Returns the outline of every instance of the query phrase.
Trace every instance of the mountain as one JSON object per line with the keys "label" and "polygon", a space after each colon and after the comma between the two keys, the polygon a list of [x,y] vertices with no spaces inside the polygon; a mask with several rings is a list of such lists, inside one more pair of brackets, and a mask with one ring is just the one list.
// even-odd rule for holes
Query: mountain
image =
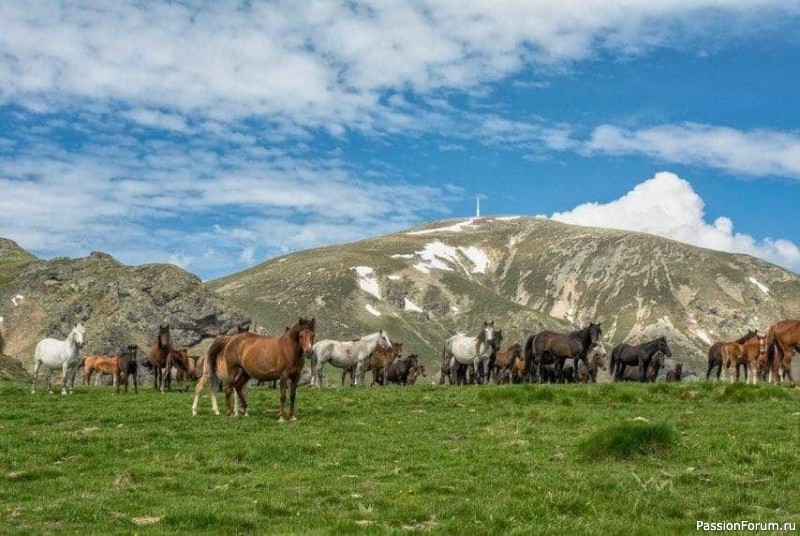
{"label": "mountain", "polygon": [[87,338],[84,353],[111,353],[130,343],[139,344],[141,352],[146,352],[155,337],[159,323],[170,323],[173,342],[176,346],[191,347],[205,343],[221,331],[229,331],[246,318],[242,312],[208,288],[195,276],[173,265],[153,264],[126,267],[107,254],[94,252],[85,258],[42,260],[29,253],[10,240],[0,239],[0,314],[4,321],[5,353],[17,358],[28,370],[32,369],[33,351],[38,340],[48,336],[64,339],[73,325],[81,320],[86,328]]}
{"label": "mountain", "polygon": [[438,221],[407,231],[337,246],[308,250],[276,258],[239,273],[210,282],[209,286],[269,329],[278,330],[299,315],[316,315],[318,338],[353,338],[382,328],[404,344],[405,353],[418,352],[428,364],[439,363],[443,341],[455,332],[475,333],[484,320],[493,319],[504,335],[504,346],[545,328],[566,331],[576,329],[591,321],[601,321],[607,346],[622,342],[640,343],[665,334],[673,351],[673,360],[683,361],[696,370],[705,370],[706,351],[711,341],[736,338],[752,327],[762,330],[777,319],[800,316],[800,278],[793,273],[753,257],[709,250],[642,233],[575,226],[539,218],[491,217],[478,219]]}

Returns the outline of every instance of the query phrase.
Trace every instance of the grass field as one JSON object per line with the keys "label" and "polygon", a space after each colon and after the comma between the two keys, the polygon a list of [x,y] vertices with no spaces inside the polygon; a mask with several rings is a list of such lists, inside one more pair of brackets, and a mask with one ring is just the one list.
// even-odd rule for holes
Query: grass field
{"label": "grass field", "polygon": [[431,531],[441,533],[694,533],[696,521],[800,522],[800,389],[708,383],[639,385],[438,387],[432,386],[299,390],[297,423],[279,424],[276,420],[277,391],[250,387],[250,418],[213,417],[207,396],[201,402],[201,415],[192,419],[190,393],[158,394],[148,387],[135,394],[113,396],[111,387],[80,388],[71,396],[31,394],[27,385],[7,382],[0,385],[0,533],[40,533],[58,530],[85,533],[314,533]]}

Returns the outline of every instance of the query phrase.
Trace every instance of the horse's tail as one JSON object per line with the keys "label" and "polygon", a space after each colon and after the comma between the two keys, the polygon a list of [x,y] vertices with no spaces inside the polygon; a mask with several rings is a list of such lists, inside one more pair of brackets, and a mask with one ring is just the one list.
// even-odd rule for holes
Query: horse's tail
{"label": "horse's tail", "polygon": [[612,349],[611,356],[609,366],[609,370],[613,379],[614,376],[615,366],[616,361],[618,358],[618,353],[619,347],[615,347]]}
{"label": "horse's tail", "polygon": [[777,356],[777,352],[775,346],[774,324],[768,328],[764,338],[762,351],[764,356],[764,361],[768,370],[773,368],[774,364],[772,363]]}
{"label": "horse's tail", "polygon": [[524,347],[523,355],[526,369],[527,373],[533,376],[535,363],[535,353],[533,348],[535,336],[531,333],[526,340]]}
{"label": "horse's tail", "polygon": [[223,335],[215,338],[208,350],[204,366],[204,376],[208,370],[208,373],[212,379],[217,380],[218,379],[216,374],[217,362],[219,356],[224,349],[231,338],[231,336]]}

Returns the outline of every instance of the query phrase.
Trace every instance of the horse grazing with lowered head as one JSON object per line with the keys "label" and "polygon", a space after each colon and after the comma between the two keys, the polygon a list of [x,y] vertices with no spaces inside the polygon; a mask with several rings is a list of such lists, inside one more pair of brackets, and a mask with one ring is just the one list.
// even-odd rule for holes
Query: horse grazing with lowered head
{"label": "horse grazing with lowered head", "polygon": [[315,363],[312,378],[312,385],[322,386],[323,378],[322,374],[324,365],[328,363],[339,368],[349,369],[355,365],[355,375],[352,385],[362,384],[365,372],[365,363],[370,355],[374,352],[377,347],[381,347],[387,350],[392,348],[392,344],[387,334],[382,329],[377,332],[349,341],[342,341],[325,339],[314,344],[313,355]]}
{"label": "horse grazing with lowered head", "polygon": [[39,370],[43,365],[47,370],[48,393],[52,393],[51,377],[53,368],[62,368],[62,395],[67,395],[68,374],[71,370],[71,375],[69,379],[69,392],[73,393],[75,376],[80,360],[80,350],[85,343],[85,327],[79,322],[70,332],[64,341],[52,338],[46,338],[39,341],[35,347],[33,381],[31,393],[34,394]]}
{"label": "horse grazing with lowered head", "polygon": [[273,337],[247,332],[237,334],[232,336],[223,344],[212,343],[205,360],[203,374],[196,387],[192,411],[196,415],[200,395],[206,382],[211,378],[215,380],[209,388],[214,413],[219,414],[213,385],[217,380],[222,382],[226,398],[227,415],[234,415],[230,397],[235,391],[244,416],[248,415],[248,408],[244,390],[245,384],[252,378],[259,380],[280,380],[280,410],[278,416],[280,422],[284,422],[286,394],[288,386],[290,401],[289,420],[296,421],[295,412],[296,389],[303,369],[305,356],[312,351],[315,335],[315,319],[299,318],[298,322],[278,337]]}
{"label": "horse grazing with lowered head", "polygon": [[525,358],[530,370],[538,368],[540,382],[547,376],[545,369],[550,364],[554,365],[554,373],[555,381],[562,381],[564,364],[567,359],[573,359],[573,370],[577,370],[579,361],[588,366],[587,356],[592,349],[601,342],[602,330],[599,323],[591,323],[583,328],[566,334],[545,330],[534,335],[529,336],[525,344]]}
{"label": "horse grazing with lowered head", "polygon": [[463,366],[473,365],[476,375],[476,383],[481,384],[483,380],[484,371],[492,355],[499,349],[501,342],[501,337],[495,337],[494,320],[490,322],[485,321],[479,333],[473,337],[462,335],[456,335],[448,338],[443,347],[440,384],[443,384],[445,375],[449,375],[451,384],[458,382],[459,370],[463,370]]}
{"label": "horse grazing with lowered head", "polygon": [[623,380],[626,365],[635,365],[639,367],[639,380],[643,382],[647,381],[646,371],[650,364],[651,360],[656,353],[661,352],[669,358],[672,354],[664,336],[639,345],[631,345],[624,343],[617,345],[612,351],[610,366],[615,381]]}
{"label": "horse grazing with lowered head", "polygon": [[793,387],[795,383],[791,370],[792,361],[795,353],[800,351],[800,320],[786,319],[771,325],[767,330],[764,342],[764,356],[769,369],[772,383],[779,383],[782,378],[787,379]]}

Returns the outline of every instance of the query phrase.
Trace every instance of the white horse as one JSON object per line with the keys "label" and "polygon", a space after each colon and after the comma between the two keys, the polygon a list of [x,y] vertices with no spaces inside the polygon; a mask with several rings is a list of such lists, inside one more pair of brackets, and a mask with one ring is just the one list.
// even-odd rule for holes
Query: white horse
{"label": "white horse", "polygon": [[451,384],[453,380],[453,374],[458,364],[473,365],[477,378],[477,383],[482,383],[484,373],[493,352],[497,350],[494,343],[494,321],[485,322],[479,334],[473,338],[463,335],[456,335],[449,338],[444,344],[442,366],[442,373],[440,384],[444,383],[445,371],[450,371]]}
{"label": "white horse", "polygon": [[47,370],[47,377],[48,391],[52,394],[51,376],[53,369],[61,367],[63,371],[62,380],[62,395],[67,395],[68,371],[72,371],[68,392],[73,393],[75,377],[80,360],[79,353],[85,342],[85,327],[79,322],[70,332],[66,340],[61,340],[50,338],[43,339],[38,342],[35,349],[32,394],[35,394],[36,383],[39,370],[43,364]]}
{"label": "white horse", "polygon": [[339,368],[349,369],[355,366],[356,371],[351,384],[356,386],[360,381],[363,385],[364,363],[378,345],[386,349],[392,348],[392,344],[387,334],[382,330],[351,341],[321,340],[314,344],[312,350],[315,364],[312,376],[311,385],[322,386],[322,371],[326,361]]}

